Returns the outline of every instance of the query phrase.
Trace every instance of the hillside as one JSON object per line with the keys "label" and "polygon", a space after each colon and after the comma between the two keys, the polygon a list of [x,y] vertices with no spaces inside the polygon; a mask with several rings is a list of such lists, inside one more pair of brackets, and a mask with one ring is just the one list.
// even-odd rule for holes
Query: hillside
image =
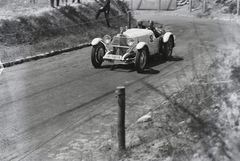
{"label": "hillside", "polygon": [[[194,0],[193,3],[193,11],[198,13],[199,18],[200,17],[204,16],[209,17],[216,17],[230,15],[236,15],[237,13],[237,1],[235,0],[206,0],[206,7],[204,10],[204,6],[202,2],[198,0]],[[199,10],[201,11],[198,11]]]}
{"label": "hillside", "polygon": [[127,25],[127,4],[120,1],[114,1],[112,4],[110,19],[111,28],[108,28],[103,14],[95,21],[95,15],[100,6],[98,3],[86,3],[78,4],[76,3],[68,5],[64,4],[60,4],[60,6],[55,8],[51,8],[49,2],[45,0],[38,4],[38,1],[34,4],[21,0],[17,1],[11,0],[13,1],[1,1],[2,4],[0,13],[0,44],[1,48],[0,50],[1,54],[0,59],[4,62],[13,61],[13,60],[43,53],[50,51],[78,45],[82,43],[88,43],[95,37],[101,36],[107,33],[110,34],[116,34],[123,24]]}

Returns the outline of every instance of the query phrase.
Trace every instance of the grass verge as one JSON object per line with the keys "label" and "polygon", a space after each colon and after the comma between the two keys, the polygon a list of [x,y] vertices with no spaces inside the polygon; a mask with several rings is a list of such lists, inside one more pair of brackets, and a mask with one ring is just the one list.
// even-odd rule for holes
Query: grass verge
{"label": "grass verge", "polygon": [[240,130],[239,126],[240,110],[240,104],[239,100],[240,96],[240,90],[239,85],[240,81],[239,70],[240,72],[239,59],[236,59],[240,51],[232,51],[230,55],[228,50],[218,55],[223,55],[223,57],[216,59],[210,67],[208,73],[196,76],[191,82],[180,91],[170,96],[159,91],[159,95],[166,97],[166,102],[160,107],[153,111],[152,121],[138,124],[135,124],[134,127],[127,131],[131,138],[126,155],[122,155],[122,160],[134,161],[139,160],[150,161],[154,160],[173,161],[210,161],[214,160],[229,161],[238,161],[240,157]]}

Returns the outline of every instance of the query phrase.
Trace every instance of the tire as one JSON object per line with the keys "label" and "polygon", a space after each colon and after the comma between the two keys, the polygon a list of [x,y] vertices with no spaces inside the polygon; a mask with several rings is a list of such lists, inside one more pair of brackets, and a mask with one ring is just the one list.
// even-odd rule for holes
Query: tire
{"label": "tire", "polygon": [[96,68],[100,68],[103,61],[103,57],[105,54],[105,48],[103,44],[102,43],[98,43],[98,44],[92,47],[91,58],[92,65]]}
{"label": "tire", "polygon": [[174,43],[173,45],[173,39],[171,36],[168,41],[165,43],[164,42],[163,56],[165,60],[168,60],[172,55],[173,47]]}
{"label": "tire", "polygon": [[135,66],[137,72],[139,73],[143,72],[144,69],[147,63],[148,55],[148,51],[146,47],[143,48],[139,50],[138,51],[136,55]]}

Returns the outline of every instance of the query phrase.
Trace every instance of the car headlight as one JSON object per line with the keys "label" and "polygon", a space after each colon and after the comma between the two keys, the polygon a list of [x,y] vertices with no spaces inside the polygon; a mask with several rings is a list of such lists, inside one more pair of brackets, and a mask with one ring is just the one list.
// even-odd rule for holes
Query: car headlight
{"label": "car headlight", "polygon": [[106,44],[110,44],[111,40],[111,36],[107,35],[106,34],[103,38],[103,40]]}
{"label": "car headlight", "polygon": [[132,38],[128,38],[127,40],[127,44],[130,46],[132,46],[134,43],[134,39]]}

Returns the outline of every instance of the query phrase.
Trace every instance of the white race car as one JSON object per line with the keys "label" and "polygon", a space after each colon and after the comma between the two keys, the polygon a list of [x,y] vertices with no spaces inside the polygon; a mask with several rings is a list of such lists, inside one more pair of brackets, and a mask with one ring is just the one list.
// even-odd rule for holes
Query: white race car
{"label": "white race car", "polygon": [[[132,28],[125,31],[124,32],[122,27],[120,33],[112,38],[108,35],[106,35],[102,38],[97,38],[93,39],[91,43],[92,47],[91,58],[92,65],[96,68],[100,68],[103,61],[111,62],[114,64],[130,64],[134,63],[137,72],[142,73],[147,63],[148,58],[152,55],[157,54],[162,54],[165,59],[168,59],[172,54],[173,47],[175,46],[175,36],[171,32],[167,32],[161,28],[155,28],[155,30],[147,29]],[[157,34],[154,32],[158,32],[157,36],[154,36]]]}

